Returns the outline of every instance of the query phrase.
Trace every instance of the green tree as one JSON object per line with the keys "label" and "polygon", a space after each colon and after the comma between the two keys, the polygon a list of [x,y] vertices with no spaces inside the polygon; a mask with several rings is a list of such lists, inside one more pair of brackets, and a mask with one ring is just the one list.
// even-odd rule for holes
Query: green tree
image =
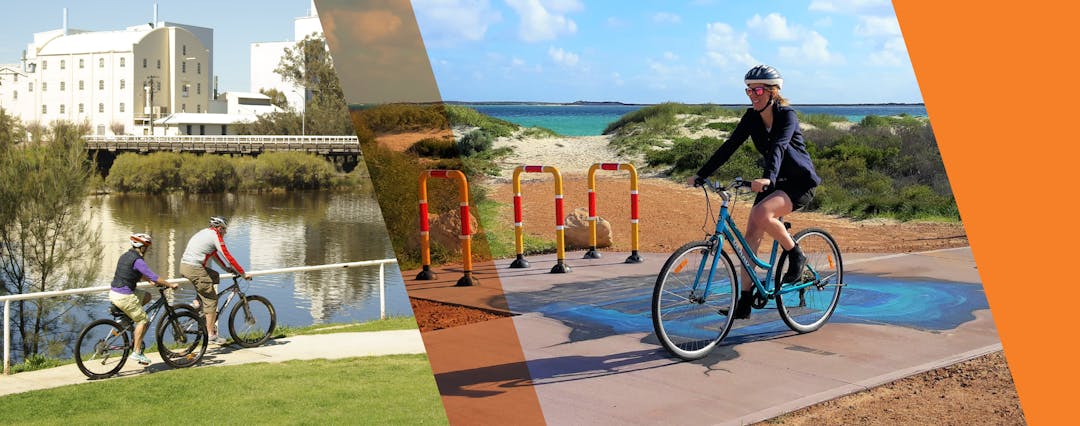
{"label": "green tree", "polygon": [[[93,167],[84,150],[82,135],[89,133],[89,127],[65,122],[56,122],[42,132],[42,138],[32,140],[23,148],[6,150],[0,157],[0,201],[5,207],[4,220],[0,224],[0,282],[3,294],[19,294],[82,287],[91,282],[99,269],[101,250],[97,230],[92,227],[82,206]],[[13,319],[24,357],[41,353],[56,355],[63,351],[72,339],[63,334],[70,300],[41,299],[18,302],[14,306]]]}
{"label": "green tree", "polygon": [[267,89],[259,89],[259,93],[263,94],[269,97],[271,104],[285,110],[289,109],[288,98],[287,100],[286,94],[275,88],[271,88]]}

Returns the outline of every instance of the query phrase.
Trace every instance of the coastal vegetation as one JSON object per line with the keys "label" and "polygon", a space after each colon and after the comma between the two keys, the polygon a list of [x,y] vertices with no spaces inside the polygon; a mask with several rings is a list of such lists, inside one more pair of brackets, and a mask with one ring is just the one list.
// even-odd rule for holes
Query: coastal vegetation
{"label": "coastal vegetation", "polygon": [[[857,218],[891,217],[903,220],[925,218],[960,219],[932,129],[927,119],[903,115],[893,117],[867,116],[858,123],[849,123],[844,117],[813,114],[799,114],[807,147],[823,180],[809,209]],[[613,135],[611,145],[623,155],[639,155],[648,167],[665,173],[673,179],[681,181],[698,170],[727,137],[741,112],[706,106],[663,104],[644,108],[625,116],[610,126],[604,133]],[[725,182],[738,177],[751,178],[761,174],[760,156],[751,143],[745,143],[714,176]],[[720,134],[697,134],[703,128],[718,131]]]}

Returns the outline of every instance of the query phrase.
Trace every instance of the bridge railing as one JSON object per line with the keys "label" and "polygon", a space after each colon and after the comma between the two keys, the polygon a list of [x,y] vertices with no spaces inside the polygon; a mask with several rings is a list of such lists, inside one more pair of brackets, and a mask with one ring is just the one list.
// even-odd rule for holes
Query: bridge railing
{"label": "bridge railing", "polygon": [[[21,294],[4,296],[0,296],[3,306],[4,343],[3,350],[3,375],[10,375],[10,346],[11,341],[10,306],[12,302],[66,296],[89,294],[97,293],[110,290],[111,286],[98,286],[86,288]],[[385,319],[386,315],[385,300],[385,265],[397,263],[396,259],[383,259],[377,260],[295,267],[272,269],[257,271],[247,271],[250,276],[303,272],[332,269],[379,266],[379,274],[380,318]],[[191,284],[186,278],[172,278],[167,282],[182,284]],[[137,286],[141,288],[150,288],[152,284],[144,282]],[[231,278],[235,274],[223,273],[220,278]]]}

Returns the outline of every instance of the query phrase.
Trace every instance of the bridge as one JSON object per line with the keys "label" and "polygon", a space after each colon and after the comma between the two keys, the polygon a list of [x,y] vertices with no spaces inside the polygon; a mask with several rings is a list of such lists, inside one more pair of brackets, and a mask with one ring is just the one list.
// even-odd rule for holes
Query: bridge
{"label": "bridge", "polygon": [[284,135],[175,135],[173,136],[87,136],[85,140],[86,148],[91,151],[120,152],[138,152],[142,153],[161,151],[204,153],[255,155],[265,152],[280,151],[294,151],[333,156],[362,154],[357,136],[306,136]]}

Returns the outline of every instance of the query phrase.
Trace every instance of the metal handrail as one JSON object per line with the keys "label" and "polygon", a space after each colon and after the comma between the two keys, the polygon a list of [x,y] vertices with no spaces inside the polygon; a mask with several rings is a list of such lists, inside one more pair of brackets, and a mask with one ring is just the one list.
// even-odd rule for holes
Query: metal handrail
{"label": "metal handrail", "polygon": [[[3,370],[4,375],[10,375],[10,306],[11,302],[62,296],[79,295],[97,293],[110,290],[111,286],[96,286],[96,287],[0,296],[0,302],[4,303],[3,313],[4,317],[3,323],[4,327]],[[320,265],[270,269],[258,271],[249,271],[248,275],[252,276],[313,271],[331,269],[339,269],[355,267],[379,266],[380,318],[385,319],[385,264],[397,264],[397,259],[383,259],[377,260],[352,262]],[[185,278],[171,278],[167,282],[180,284],[191,283]],[[137,285],[137,287],[148,288],[154,285],[150,283],[144,282]],[[222,273],[219,278],[230,278],[236,275],[229,273]]]}

